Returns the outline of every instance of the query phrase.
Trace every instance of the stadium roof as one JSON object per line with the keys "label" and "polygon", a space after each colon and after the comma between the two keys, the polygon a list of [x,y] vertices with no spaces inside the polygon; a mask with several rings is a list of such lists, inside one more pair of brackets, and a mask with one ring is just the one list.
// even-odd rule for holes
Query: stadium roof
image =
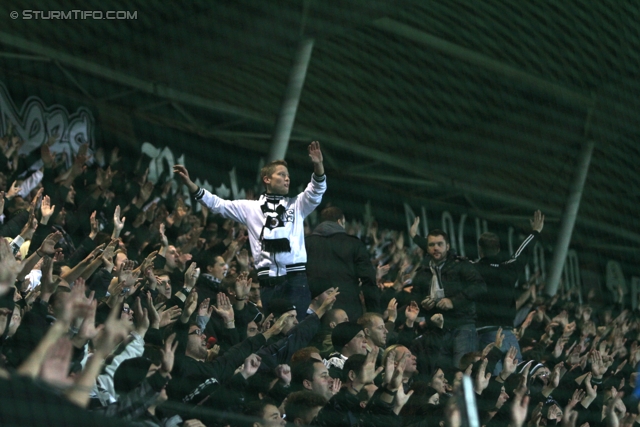
{"label": "stadium roof", "polygon": [[[390,193],[436,206],[519,223],[537,207],[557,221],[565,207],[581,151],[590,140],[595,143],[573,240],[584,247],[625,253],[640,242],[637,208],[640,191],[639,103],[640,3],[633,1],[510,1],[423,0],[407,1],[307,1],[203,0],[187,2],[110,1],[56,2],[36,0],[0,5],[0,69],[7,75],[64,92],[95,108],[116,110],[154,125],[178,129],[216,143],[238,147],[255,156],[266,156],[298,44],[312,38],[314,43],[293,131],[288,157],[301,160],[305,152],[300,149],[313,138],[322,141],[332,182],[374,189],[381,204]],[[79,19],[24,19],[24,10],[47,11],[134,11],[136,19],[111,20]],[[10,11],[19,11],[19,19],[10,19]]]}

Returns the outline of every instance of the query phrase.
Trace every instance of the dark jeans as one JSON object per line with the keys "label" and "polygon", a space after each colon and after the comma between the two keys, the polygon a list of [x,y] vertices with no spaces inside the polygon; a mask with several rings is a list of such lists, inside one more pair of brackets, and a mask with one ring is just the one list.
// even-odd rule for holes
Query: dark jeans
{"label": "dark jeans", "polygon": [[[511,346],[515,347],[517,349],[517,353],[516,357],[518,361],[522,362],[522,355],[518,341],[511,329],[503,329],[504,338],[500,350],[504,355],[509,350]],[[497,334],[497,330],[486,332],[481,332],[478,334],[479,344],[479,349],[482,350],[490,343],[494,342]],[[496,365],[492,374],[495,376],[500,374],[503,364],[501,359]]]}
{"label": "dark jeans", "polygon": [[477,351],[477,343],[478,345],[476,329],[474,324],[470,324],[466,325],[462,325],[445,333],[443,339],[443,345],[441,349],[441,354],[449,358],[452,362],[454,369],[458,369],[461,358],[468,353]]}
{"label": "dark jeans", "polygon": [[307,283],[306,273],[302,272],[302,274],[290,274],[282,278],[274,279],[261,279],[260,284],[261,300],[266,314],[270,313],[269,302],[275,299],[284,299],[288,301],[296,307],[297,319],[300,321],[304,319],[311,300],[310,292]]}

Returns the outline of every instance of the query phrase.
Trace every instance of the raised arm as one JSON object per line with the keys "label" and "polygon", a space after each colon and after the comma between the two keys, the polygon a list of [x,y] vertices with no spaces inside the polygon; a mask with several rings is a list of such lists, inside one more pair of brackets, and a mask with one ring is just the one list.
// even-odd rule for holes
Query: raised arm
{"label": "raised arm", "polygon": [[190,193],[195,193],[198,189],[198,187],[190,178],[188,170],[182,165],[174,165],[173,170],[174,174],[178,177],[181,182],[186,185]]}
{"label": "raised arm", "polygon": [[314,166],[314,174],[319,177],[323,176],[325,173],[323,163],[323,156],[320,148],[320,144],[318,141],[314,141],[309,145],[308,150],[309,156]]}

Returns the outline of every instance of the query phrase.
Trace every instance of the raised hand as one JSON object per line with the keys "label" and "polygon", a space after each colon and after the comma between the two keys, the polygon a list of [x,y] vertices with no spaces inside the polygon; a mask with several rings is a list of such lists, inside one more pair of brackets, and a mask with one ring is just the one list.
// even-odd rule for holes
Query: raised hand
{"label": "raised hand", "polygon": [[372,351],[367,354],[364,364],[356,378],[353,382],[353,387],[358,391],[365,385],[372,383],[377,375],[382,371],[383,367],[376,368],[376,362],[379,351],[379,349],[376,345]]}
{"label": "raised hand", "polygon": [[217,315],[221,317],[226,325],[234,321],[234,311],[229,299],[224,293],[220,292],[217,295],[217,306],[213,306],[213,311],[215,311]]}
{"label": "raised hand", "polygon": [[21,189],[22,188],[17,185],[17,181],[14,181],[5,196],[7,198],[6,199],[10,200],[16,196],[20,193]]}
{"label": "raised hand", "polygon": [[334,395],[334,396],[340,391],[342,384],[340,379],[336,378],[335,378],[330,388],[332,395]]}
{"label": "raised hand", "polygon": [[154,264],[155,259],[158,253],[158,251],[157,250],[152,252],[147,256],[136,270],[139,274],[144,272],[146,276],[146,272],[152,268]]}
{"label": "raised hand", "polygon": [[132,327],[131,323],[127,320],[120,319],[121,306],[119,304],[115,304],[111,309],[111,311],[103,328],[93,341],[96,354],[100,354],[103,358],[109,355],[114,348],[118,344],[127,337]]}
{"label": "raised hand", "polygon": [[164,348],[161,349],[162,357],[162,361],[160,370],[161,374],[165,374],[164,376],[170,374],[173,368],[175,359],[175,352],[179,343],[175,339],[176,335],[177,334],[173,333],[166,339],[165,343]]}
{"label": "raised hand", "polygon": [[163,247],[165,248],[169,246],[168,240],[165,234],[165,229],[166,227],[164,223],[162,223],[159,225],[159,229],[160,239]]}
{"label": "raised hand", "polygon": [[140,336],[144,337],[146,333],[150,326],[150,320],[147,308],[142,308],[140,297],[136,297],[135,303],[134,316],[134,322],[136,331]]}
{"label": "raised hand", "polygon": [[417,235],[419,223],[420,223],[420,218],[417,216],[416,216],[410,228],[409,233],[411,238],[413,238]]}
{"label": "raised hand", "polygon": [[38,250],[42,255],[53,256],[56,251],[55,246],[62,238],[62,234],[58,231],[48,235],[44,240]]}
{"label": "raised hand", "polygon": [[97,169],[96,182],[97,186],[104,190],[108,189],[112,185],[113,178],[117,173],[117,171],[113,172],[112,173],[110,165],[105,171],[99,168]]}
{"label": "raised hand", "polygon": [[[288,319],[296,316],[293,314],[286,313],[281,316],[276,321],[268,330],[263,333],[267,338],[273,336],[277,335],[281,333]],[[267,321],[265,318],[265,322]]]}
{"label": "raised hand", "polygon": [[154,187],[153,183],[147,181],[141,187],[139,192],[138,199],[137,201],[141,204],[143,204],[148,200],[151,195],[153,191]]}
{"label": "raised hand", "polygon": [[51,204],[50,197],[47,195],[43,197],[40,209],[41,213],[41,221],[43,224],[47,224],[49,220],[55,211],[55,205],[51,206]]}
{"label": "raised hand", "polygon": [[142,284],[142,281],[137,281],[139,273],[134,270],[135,262],[128,260],[123,265],[118,277],[120,282],[125,282],[125,298],[135,294],[135,293]]}
{"label": "raised hand", "polygon": [[[160,317],[159,324],[158,328],[162,328],[170,324],[175,322],[181,315],[183,310],[177,306],[172,307],[168,309],[161,308],[157,310]],[[196,300],[197,303],[197,297]]]}
{"label": "raised hand", "polygon": [[411,303],[406,307],[405,312],[407,326],[412,327],[415,321],[416,320],[420,310],[417,303],[415,301],[411,301]]}
{"label": "raised hand", "polygon": [[393,392],[398,390],[402,385],[403,375],[406,363],[405,362],[409,354],[409,351],[403,353],[401,357],[397,361],[393,374],[390,379],[386,386],[387,389]]}
{"label": "raised hand", "polygon": [[241,272],[237,277],[235,283],[235,298],[240,301],[243,301],[247,299],[250,292],[251,287],[252,279],[248,279],[248,272]]}
{"label": "raised hand", "polygon": [[187,323],[192,314],[196,311],[198,296],[196,290],[190,292],[186,299],[182,313],[180,319],[182,323]]}
{"label": "raised hand", "polygon": [[496,334],[495,343],[494,341],[496,349],[501,349],[504,338],[504,334],[502,332],[502,328],[500,327],[497,332]]}
{"label": "raised hand", "polygon": [[290,383],[292,378],[291,369],[289,365],[285,364],[281,364],[276,367],[275,372],[276,377],[277,377],[282,381],[285,386],[288,386]]}
{"label": "raised hand", "polygon": [[[511,407],[511,422],[508,427],[521,427],[524,423],[526,419],[528,410],[529,400],[529,396],[527,396],[527,387],[519,387],[514,393],[513,403]],[[542,408],[542,404],[540,404],[540,409]],[[541,410],[540,413],[541,416]]]}
{"label": "raised hand", "polygon": [[518,360],[516,359],[517,353],[517,349],[512,345],[504,357],[503,363],[503,367],[502,371],[499,376],[500,379],[505,380],[512,374],[516,371]]}
{"label": "raised hand", "polygon": [[95,316],[97,308],[97,300],[93,300],[90,304],[90,307],[80,326],[78,333],[74,338],[74,342],[78,339],[78,344],[82,346],[89,340],[91,340],[95,338],[102,328],[102,326],[96,327],[95,324]]}
{"label": "raised hand", "polygon": [[309,145],[308,150],[309,156],[311,160],[314,164],[321,163],[323,162],[323,156],[320,148],[320,144],[318,141],[314,141]]}
{"label": "raised hand", "polygon": [[195,262],[192,262],[189,267],[185,272],[185,288],[189,290],[193,289],[198,279],[200,274],[200,270],[197,266]]}
{"label": "raised hand", "polygon": [[396,298],[392,298],[388,304],[387,308],[388,320],[389,321],[394,323],[397,318],[397,306],[398,304]]}
{"label": "raised hand", "polygon": [[210,306],[210,298],[205,298],[200,304],[198,308],[198,313],[197,315],[201,317],[210,317],[213,310],[213,306]]}
{"label": "raised hand", "polygon": [[589,361],[591,365],[591,372],[594,378],[601,379],[605,372],[606,372],[607,368],[604,363],[603,359],[600,352],[596,350],[591,352],[589,357]]}
{"label": "raised hand", "polygon": [[72,378],[68,376],[69,368],[71,362],[73,347],[69,338],[65,336],[58,339],[49,349],[42,363],[39,375],[41,379],[55,387],[70,386],[73,382]]}
{"label": "raised hand", "polygon": [[[249,255],[247,250],[243,248],[243,250],[236,254],[236,259],[239,265],[241,270],[244,270],[248,268],[249,264]],[[208,211],[205,209],[203,209],[203,211]]]}
{"label": "raised hand", "polygon": [[326,298],[322,303],[320,307],[315,313],[320,317],[325,313],[331,309],[337,298],[337,296],[341,293],[337,291],[340,289],[336,287],[329,291]]}
{"label": "raised hand", "polygon": [[436,300],[432,298],[429,296],[427,296],[421,303],[421,305],[424,309],[428,311],[433,309],[434,308],[436,304]]}
{"label": "raised hand", "polygon": [[390,269],[390,265],[388,264],[387,264],[383,266],[378,266],[376,270],[376,277],[377,281],[379,281],[388,273]]}
{"label": "raised hand", "polygon": [[544,226],[544,215],[540,212],[542,211],[538,210],[534,212],[534,217],[530,221],[530,225],[531,223],[532,230],[536,231],[541,232]]}
{"label": "raised hand", "polygon": [[240,373],[246,379],[254,375],[258,370],[260,366],[261,362],[261,358],[256,354],[252,354],[246,358],[243,365],[242,369]]}
{"label": "raised hand", "polygon": [[112,239],[118,239],[123,228],[126,220],[126,216],[121,218],[120,217],[121,210],[119,205],[115,207],[113,219],[114,224],[113,228]]}
{"label": "raised hand", "polygon": [[488,363],[488,359],[484,358],[482,362],[474,380],[474,387],[476,394],[481,395],[483,391],[487,388],[492,374],[487,372],[485,376],[486,367]]}

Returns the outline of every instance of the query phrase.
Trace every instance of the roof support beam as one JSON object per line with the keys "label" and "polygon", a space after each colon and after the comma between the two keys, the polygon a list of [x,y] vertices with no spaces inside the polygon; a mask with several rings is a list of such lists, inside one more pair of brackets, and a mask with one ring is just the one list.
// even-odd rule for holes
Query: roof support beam
{"label": "roof support beam", "polygon": [[94,100],[94,98],[77,80],[70,72],[57,61],[54,61],[54,63],[63,73],[83,94],[89,98],[89,99]]}
{"label": "roof support beam", "polygon": [[0,32],[0,43],[9,46],[30,52],[34,54],[54,59],[65,65],[76,69],[137,90],[141,92],[150,94],[186,105],[190,105],[209,110],[222,112],[264,123],[271,122],[261,115],[247,110],[185,92],[173,89],[163,85],[141,79],[77,57],[62,51],[53,49],[45,46],[5,32]]}
{"label": "roof support beam", "polygon": [[494,59],[490,57],[447,41],[389,18],[385,17],[374,21],[373,25],[378,28],[428,46],[445,54],[486,69],[536,89],[550,96],[567,101],[571,104],[586,108],[593,106],[593,100],[590,96],[546,80]]}
{"label": "roof support beam", "polygon": [[50,62],[51,60],[50,58],[42,56],[30,55],[22,54],[7,52],[0,52],[0,58],[16,59],[21,60],[35,61],[46,62]]}
{"label": "roof support beam", "polygon": [[553,254],[553,259],[547,290],[548,294],[552,296],[557,292],[563,270],[578,212],[588,172],[595,143],[592,141],[587,141],[583,146],[577,163],[573,181],[570,188],[562,218],[561,224]]}
{"label": "roof support beam", "polygon": [[269,153],[267,158],[267,162],[285,158],[288,147],[289,139],[292,132],[296,114],[313,48],[314,43],[314,39],[303,39],[297,49],[295,55],[287,86],[278,116]]}

